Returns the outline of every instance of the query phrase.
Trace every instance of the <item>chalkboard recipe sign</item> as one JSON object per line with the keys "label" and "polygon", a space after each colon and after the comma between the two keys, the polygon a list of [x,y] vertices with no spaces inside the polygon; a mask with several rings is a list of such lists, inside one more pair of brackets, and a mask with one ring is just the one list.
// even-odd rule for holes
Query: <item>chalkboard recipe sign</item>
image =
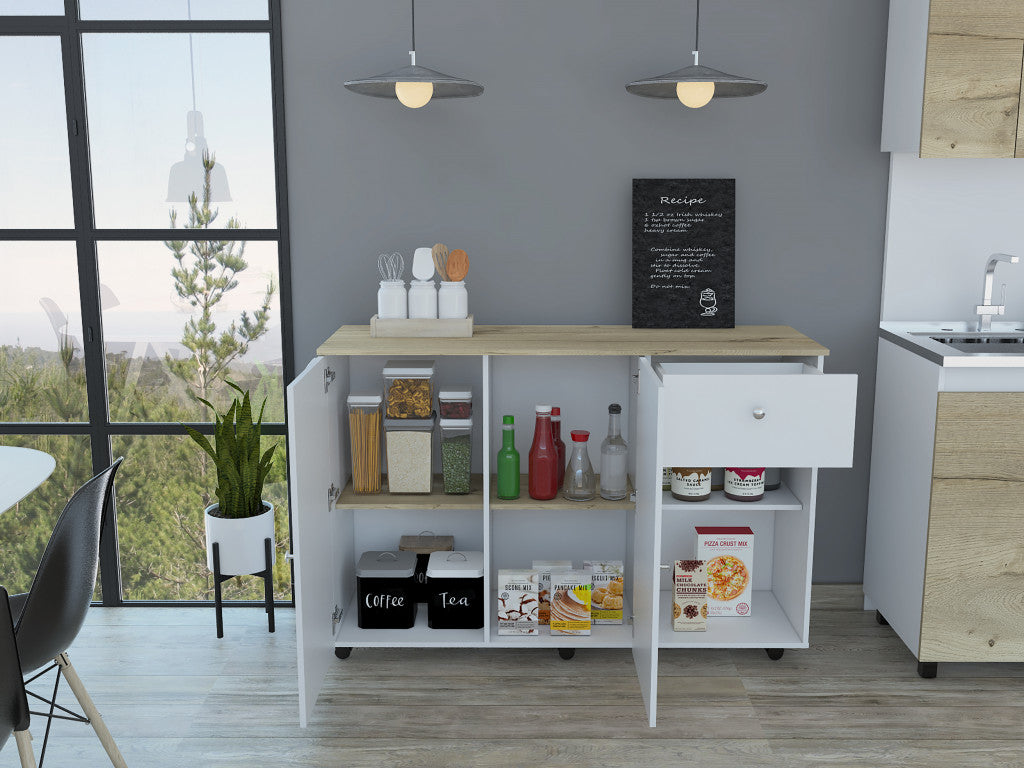
{"label": "chalkboard recipe sign", "polygon": [[633,179],[633,208],[632,327],[637,328],[730,328],[735,326],[735,179]]}

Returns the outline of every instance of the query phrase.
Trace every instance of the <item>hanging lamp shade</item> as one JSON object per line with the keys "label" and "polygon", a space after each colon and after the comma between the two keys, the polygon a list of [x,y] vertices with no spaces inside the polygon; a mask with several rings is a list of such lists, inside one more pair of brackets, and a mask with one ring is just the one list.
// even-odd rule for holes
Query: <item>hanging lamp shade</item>
{"label": "hanging lamp shade", "polygon": [[408,82],[413,83],[433,83],[433,98],[454,98],[478,96],[484,91],[483,86],[473,81],[448,75],[428,68],[412,64],[387,73],[367,78],[348,81],[344,83],[345,88],[359,94],[385,98],[396,98],[396,84]]}
{"label": "hanging lamp shade", "polygon": [[415,0],[410,0],[411,10],[411,36],[410,65],[373,77],[351,80],[344,83],[345,88],[359,94],[383,98],[395,98],[408,108],[420,108],[435,98],[460,98],[478,96],[484,91],[483,86],[473,81],[448,75],[416,64],[415,17]]}
{"label": "hanging lamp shade", "polygon": [[677,98],[677,83],[714,83],[714,98],[727,98],[753,96],[762,93],[768,87],[765,82],[730,74],[703,65],[692,65],[659,76],[642,79],[629,83],[625,88],[631,93],[645,97],[671,99]]}
{"label": "hanging lamp shade", "polygon": [[762,93],[768,87],[765,82],[742,76],[734,75],[701,65],[699,60],[700,8],[700,0],[696,0],[695,42],[693,52],[694,64],[662,75],[636,80],[626,85],[627,92],[651,98],[678,99],[687,106],[698,109],[714,98],[730,98],[752,96]]}
{"label": "hanging lamp shade", "polygon": [[[192,194],[202,201],[204,191],[205,171],[203,161],[204,153],[208,151],[208,145],[204,134],[202,113],[193,109],[187,116],[188,132],[183,159],[173,164],[169,172],[168,189],[166,202],[187,202]],[[217,161],[211,170],[210,198],[211,202],[228,202],[232,200],[226,171],[223,165]]]}

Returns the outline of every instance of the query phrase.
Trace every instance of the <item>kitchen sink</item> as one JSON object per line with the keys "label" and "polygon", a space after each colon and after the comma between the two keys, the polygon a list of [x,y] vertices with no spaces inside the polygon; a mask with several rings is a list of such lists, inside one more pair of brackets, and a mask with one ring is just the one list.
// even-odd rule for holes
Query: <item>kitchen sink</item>
{"label": "kitchen sink", "polygon": [[882,321],[880,329],[880,337],[946,368],[1024,368],[1024,321],[993,321],[991,330],[976,330],[976,323],[969,321],[946,321],[918,322]]}
{"label": "kitchen sink", "polygon": [[913,336],[924,336],[938,343],[964,354],[975,356],[991,356],[1024,355],[1024,330],[1016,331],[986,332],[922,332],[912,333]]}

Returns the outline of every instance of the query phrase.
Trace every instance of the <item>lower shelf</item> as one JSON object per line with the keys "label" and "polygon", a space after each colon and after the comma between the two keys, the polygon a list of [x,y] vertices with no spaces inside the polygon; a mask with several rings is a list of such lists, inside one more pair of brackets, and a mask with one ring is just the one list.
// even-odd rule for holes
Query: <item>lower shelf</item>
{"label": "lower shelf", "polygon": [[751,600],[751,615],[747,617],[709,617],[707,632],[677,632],[672,629],[672,593],[666,590],[661,593],[661,615],[658,633],[658,645],[662,648],[808,648],[808,643],[793,626],[771,590],[755,590]]}
{"label": "lower shelf", "polygon": [[358,608],[357,598],[351,601],[346,610],[346,618],[335,639],[335,647],[479,647],[484,645],[484,629],[432,629],[428,627],[428,614],[426,604],[418,604],[415,626],[408,629],[360,629],[357,622]]}
{"label": "lower shelf", "polygon": [[[592,626],[591,635],[551,635],[549,626],[540,626],[538,635],[498,635],[496,620],[491,623],[488,647],[507,648],[631,648],[633,644],[633,628],[627,617],[622,624],[601,624]],[[631,616],[632,610],[627,598],[624,605],[623,616]],[[492,605],[497,604],[497,592],[492,597]]]}

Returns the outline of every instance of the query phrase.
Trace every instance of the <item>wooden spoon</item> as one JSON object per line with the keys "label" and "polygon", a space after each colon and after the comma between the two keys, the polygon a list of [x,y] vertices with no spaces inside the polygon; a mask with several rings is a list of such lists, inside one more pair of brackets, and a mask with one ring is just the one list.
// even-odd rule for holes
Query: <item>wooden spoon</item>
{"label": "wooden spoon", "polygon": [[468,273],[469,265],[468,255],[463,249],[455,249],[450,252],[446,265],[446,271],[451,282],[458,282],[464,280]]}
{"label": "wooden spoon", "polygon": [[439,276],[443,281],[448,281],[448,277],[446,267],[449,256],[448,248],[444,245],[439,243],[433,247],[432,252],[433,261]]}

